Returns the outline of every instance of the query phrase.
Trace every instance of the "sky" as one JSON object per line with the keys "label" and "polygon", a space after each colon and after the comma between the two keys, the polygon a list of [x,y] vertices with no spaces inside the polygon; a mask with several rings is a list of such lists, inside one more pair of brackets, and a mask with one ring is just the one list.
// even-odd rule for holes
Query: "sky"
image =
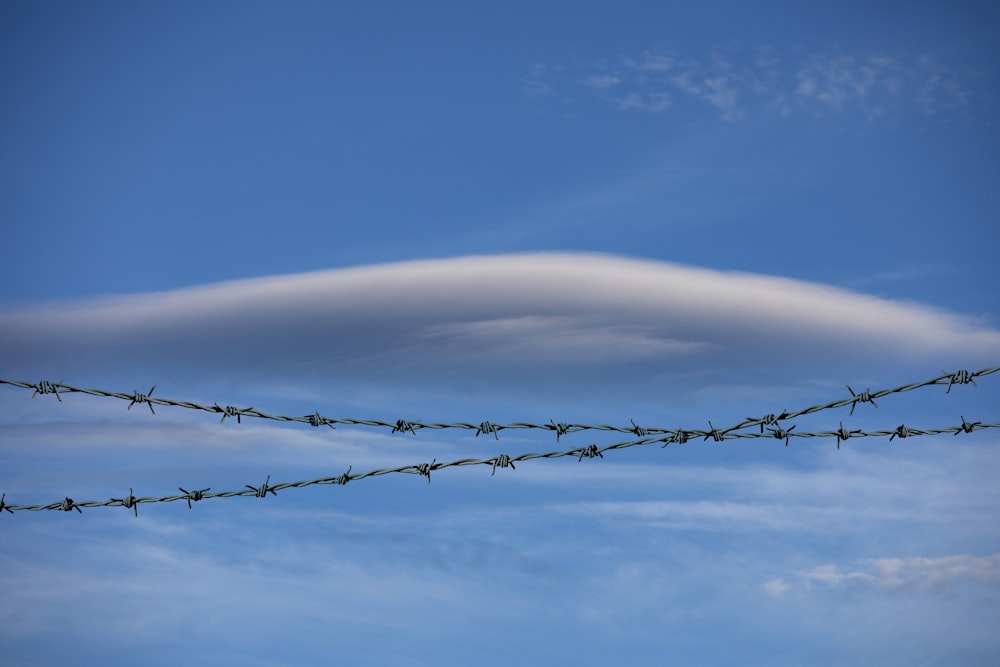
{"label": "sky", "polygon": [[[1000,12],[986,3],[364,2],[3,3],[0,12],[0,379],[91,388],[279,414],[388,422],[590,424],[705,431],[957,372],[1000,366],[998,69]],[[84,509],[0,512],[0,658],[7,665],[207,662],[211,664],[588,665],[995,665],[1000,658],[999,431],[900,438],[768,437],[649,444],[579,456],[386,475],[253,496]],[[497,433],[337,424],[335,429],[104,398],[0,385],[0,489],[8,505],[168,496],[185,489],[234,490],[428,463],[574,450],[637,439],[632,433],[506,429]],[[1000,373],[950,387],[934,385],[778,422],[793,434],[1000,423]]]}

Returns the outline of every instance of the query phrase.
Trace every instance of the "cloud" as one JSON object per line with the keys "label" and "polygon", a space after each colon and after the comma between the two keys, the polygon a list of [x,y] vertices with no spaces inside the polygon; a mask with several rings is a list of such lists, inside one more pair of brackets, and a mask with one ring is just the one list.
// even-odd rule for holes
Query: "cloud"
{"label": "cloud", "polygon": [[[180,421],[171,422],[147,415],[139,420],[124,420],[121,411],[110,417],[90,404],[85,407],[94,414],[74,420],[45,424],[0,426],[0,451],[8,457],[6,492],[92,495],[96,482],[126,478],[137,487],[148,481],[161,483],[158,493],[168,495],[187,472],[202,477],[238,479],[235,489],[253,481],[244,477],[264,469],[275,473],[274,481],[291,481],[292,476],[303,475],[313,478],[340,475],[350,464],[358,473],[369,469],[414,464],[422,461],[459,459],[470,454],[471,446],[461,447],[424,432],[419,437],[389,434],[388,430],[359,430],[341,426],[335,430],[291,427],[257,420],[231,428],[185,410],[159,410]],[[59,459],[65,467],[39,475],[47,460]],[[50,417],[62,417],[62,411],[48,410]],[[113,470],[108,470],[106,460],[114,460]]]}
{"label": "cloud", "polygon": [[608,89],[617,85],[621,82],[620,77],[613,75],[593,75],[588,77],[584,80],[587,86],[600,90]]}
{"label": "cloud", "polygon": [[[878,628],[874,642],[926,637],[916,653],[937,657],[974,642],[996,651],[989,596],[996,590],[996,556],[885,557],[903,553],[968,554],[996,537],[998,449],[981,435],[881,447],[796,447],[765,440],[748,447],[696,443],[686,448],[650,449],[647,461],[627,455],[592,463],[533,461],[491,478],[488,469],[442,472],[433,482],[388,476],[342,487],[280,492],[277,497],[141,507],[138,520],[122,509],[7,516],[0,582],[7,593],[0,642],[42,644],[52,626],[64,628],[76,659],[125,638],[141,644],[183,635],[220,653],[230,663],[243,652],[306,663],[320,661],[332,651],[364,663],[387,632],[414,645],[449,646],[447,638],[493,622],[503,636],[548,637],[584,629],[585,647],[573,641],[574,662],[611,661],[623,638],[646,636],[659,655],[693,636],[699,656],[722,644],[704,628],[762,638],[760,665],[774,658],[769,648],[793,634],[809,646],[796,663],[827,649],[828,628]],[[367,456],[420,460],[444,449],[431,432],[401,439],[378,434],[360,442],[356,431],[288,427],[250,421],[220,424],[213,414],[200,425],[159,423],[172,412],[128,413],[120,402],[74,397],[58,407],[72,410],[85,400],[112,407],[131,424],[109,423],[111,411],[92,414],[90,422],[0,431],[0,440],[40,459],[34,474],[46,479],[55,472],[82,485],[97,468],[108,468],[84,498],[125,493],[138,463],[152,468],[169,490],[200,472],[215,491],[263,481],[290,481],[290,467],[326,467],[331,475]],[[944,596],[909,596],[905,614],[887,614],[878,602],[907,590],[943,592]],[[872,647],[852,642],[845,663],[886,662]],[[289,647],[287,639],[305,634],[327,642]],[[459,654],[421,654],[439,663],[462,662]],[[211,617],[191,611],[203,600],[214,600]],[[136,495],[159,492],[152,479],[136,486]],[[780,452],[784,463],[759,465],[771,450]],[[464,434],[462,445],[498,447]],[[21,500],[30,486],[18,479],[15,500]],[[5,474],[20,477],[6,451]],[[73,448],[88,468],[61,454]],[[836,590],[863,600],[844,605]],[[150,609],[121,620],[121,609]],[[526,336],[547,323],[528,320]],[[510,447],[518,435],[503,433],[502,447]],[[946,599],[948,590],[959,590],[958,605]],[[149,460],[149,449],[163,453],[161,461]],[[487,652],[499,665],[511,657]],[[828,646],[836,650],[842,635],[833,635]],[[889,399],[880,403],[879,414],[892,409]]]}
{"label": "cloud", "polygon": [[671,77],[671,82],[682,91],[714,107],[720,111],[723,118],[727,120],[736,120],[740,115],[736,107],[740,91],[739,85],[734,82],[730,76],[723,74],[716,76],[706,75],[693,68],[684,71],[675,76]]}
{"label": "cloud", "polygon": [[970,318],[914,303],[891,301],[831,286],[778,277],[595,254],[539,253],[405,262],[244,280],[163,292],[44,304],[0,312],[0,362],[9,374],[62,380],[66,375],[100,368],[154,383],[171,374],[266,378],[269,383],[294,382],[303,387],[368,379],[383,385],[417,383],[426,391],[437,381],[500,389],[504,386],[535,387],[548,375],[570,372],[614,387],[613,367],[636,384],[652,380],[648,364],[658,365],[657,382],[667,382],[662,370],[690,385],[692,372],[706,385],[719,382],[705,368],[710,354],[714,369],[767,368],[771,381],[782,382],[780,369],[801,372],[802,365],[844,371],[847,363],[909,364],[924,358],[937,369],[956,360],[970,367],[1000,352],[1000,333]]}
{"label": "cloud", "polygon": [[[740,116],[736,102],[744,88],[758,92],[764,89],[764,84],[752,76],[748,76],[749,69],[739,74],[727,59],[718,53],[713,53],[708,63],[704,65],[693,58],[681,61],[647,52],[640,61],[624,60],[625,67],[637,73],[634,81],[616,82],[630,84],[638,83],[647,88],[650,83],[669,84],[685,95],[695,98],[719,110],[725,120],[734,120]],[[619,99],[617,105],[620,109],[645,108],[641,103],[645,95],[631,91],[626,97]],[[664,106],[656,111],[664,111],[668,106]]]}
{"label": "cloud", "polygon": [[653,51],[644,51],[640,60],[635,60],[628,58],[624,59],[624,65],[629,68],[643,72],[665,72],[673,68],[674,62],[672,58],[663,54]]}
{"label": "cloud", "polygon": [[[908,447],[905,461],[891,449],[872,450],[867,444],[862,449],[787,450],[781,442],[761,441],[754,444],[756,460],[781,452],[770,465],[686,465],[676,460],[677,453],[651,452],[647,469],[617,464],[600,469],[601,481],[610,487],[621,486],[636,490],[651,489],[651,499],[589,501],[555,504],[552,511],[569,516],[588,516],[597,521],[643,531],[660,529],[722,535],[787,535],[808,542],[829,533],[840,535],[875,534],[907,526],[915,530],[932,528],[944,539],[980,535],[1000,498],[1000,491],[985,488],[1000,469],[1000,457],[976,444],[955,450],[954,443],[941,438]],[[816,469],[788,468],[795,451],[808,451]],[[580,484],[597,485],[597,474],[584,469],[564,472]],[[549,484],[560,470],[548,468],[539,471],[525,470],[525,476],[543,475]],[[837,576],[837,571],[818,569],[811,575],[817,578]],[[979,441],[988,446],[997,439],[986,436]],[[728,450],[730,458],[737,456],[735,445]],[[943,446],[948,445],[947,457],[943,457]],[[661,462],[673,456],[670,466]],[[924,494],[915,494],[914,489],[925,489]]]}
{"label": "cloud", "polygon": [[626,110],[636,110],[654,113],[661,113],[667,110],[671,105],[671,100],[670,96],[664,93],[654,93],[642,94],[631,92],[616,101],[616,105],[619,109]]}
{"label": "cloud", "polygon": [[706,349],[710,344],[698,341],[677,340],[655,335],[640,326],[627,324],[588,325],[584,321],[569,317],[526,316],[430,326],[418,334],[419,342],[432,344],[437,340],[452,348],[456,359],[476,360],[490,357],[501,361],[522,356],[540,356],[550,363],[571,364],[588,354],[592,361],[604,358],[623,359],[642,359],[660,356],[683,355]]}
{"label": "cloud", "polygon": [[765,45],[755,49],[754,56],[754,62],[757,68],[763,71],[772,72],[776,71],[777,66],[781,64],[782,60],[777,54],[777,51],[771,46]]}
{"label": "cloud", "polygon": [[779,598],[785,595],[790,590],[790,586],[782,579],[776,578],[768,581],[763,584],[762,587],[768,595],[775,598]]}
{"label": "cloud", "polygon": [[801,64],[796,73],[798,84],[795,91],[799,99],[815,102],[833,112],[841,112],[850,104],[856,105],[870,114],[881,114],[884,103],[898,94],[903,85],[904,69],[891,58],[884,56],[871,56],[867,57],[814,55]]}
{"label": "cloud", "polygon": [[965,88],[957,73],[929,58],[924,57],[918,64],[918,80],[915,100],[919,107],[928,115],[941,115],[948,112],[958,112],[964,110],[967,106],[972,94]]}
{"label": "cloud", "polygon": [[[925,114],[942,118],[965,111],[974,97],[967,83],[959,73],[929,56],[913,59],[901,54],[870,52],[845,53],[799,52],[785,54],[768,44],[751,50],[732,44],[724,49],[715,48],[705,55],[678,56],[650,50],[621,58],[611,73],[592,74],[576,78],[575,83],[584,85],[621,110],[643,110],[661,113],[675,106],[665,91],[676,93],[677,99],[689,98],[711,106],[726,121],[737,121],[756,107],[785,117],[801,109],[840,114],[860,111],[869,122],[892,113],[904,112],[908,106]],[[613,86],[621,94],[609,100],[604,93]],[[608,65],[601,61],[587,67],[604,69]],[[531,96],[537,95],[537,90],[525,90]],[[552,92],[547,82],[543,91]]]}
{"label": "cloud", "polygon": [[[113,539],[97,539],[78,528],[72,532],[79,535],[70,566],[27,557],[2,559],[7,603],[0,608],[5,630],[0,635],[9,651],[16,637],[42,642],[54,623],[65,627],[75,648],[94,660],[95,637],[106,643],[112,636],[146,648],[159,638],[185,635],[192,644],[225,651],[229,663],[243,650],[281,646],[287,636],[326,635],[332,625],[339,655],[351,656],[354,664],[370,659],[371,646],[348,648],[347,626],[354,640],[379,631],[404,636],[437,631],[442,621],[461,623],[463,617],[486,615],[478,606],[477,585],[457,578],[454,572],[404,566],[388,557],[374,557],[376,549],[353,546],[330,530],[325,537],[298,533],[271,520],[270,532],[261,532],[259,513],[212,524],[187,518],[193,526],[164,542],[159,536],[138,534],[138,525],[164,523],[150,516],[116,528]],[[316,642],[304,642],[306,648],[283,646],[284,656],[321,651]],[[214,601],[211,615],[200,614],[190,601],[210,599]],[[434,551],[426,541],[421,549],[406,549],[409,557]],[[504,606],[500,592],[492,597],[493,611]],[[292,661],[311,663],[321,657],[316,655]],[[67,543],[52,536],[44,541],[57,545]],[[437,610],[432,619],[422,612],[429,608]],[[265,636],[268,644],[257,646]]]}
{"label": "cloud", "polygon": [[804,582],[831,587],[845,585],[850,583],[887,590],[900,589],[917,589],[945,593],[962,584],[1000,584],[1000,552],[988,556],[980,557],[957,555],[935,558],[918,557],[869,559],[859,562],[857,569],[843,569],[835,565],[827,564],[796,573]]}
{"label": "cloud", "polygon": [[532,67],[529,77],[521,81],[521,89],[523,94],[530,98],[546,97],[553,94],[552,86],[548,79],[550,76],[550,68],[540,64],[535,64]]}

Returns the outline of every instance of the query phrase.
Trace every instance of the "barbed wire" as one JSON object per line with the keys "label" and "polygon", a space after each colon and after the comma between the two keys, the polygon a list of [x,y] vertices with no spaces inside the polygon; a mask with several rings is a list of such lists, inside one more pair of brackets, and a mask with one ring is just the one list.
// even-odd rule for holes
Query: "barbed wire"
{"label": "barbed wire", "polygon": [[[604,424],[577,424],[551,421],[547,423],[515,422],[506,424],[483,421],[478,424],[466,422],[436,423],[399,419],[393,422],[374,419],[334,418],[324,416],[317,412],[305,416],[272,415],[253,408],[240,408],[230,405],[222,406],[217,402],[211,405],[153,396],[156,384],[146,393],[135,391],[128,393],[77,387],[60,382],[41,381],[37,383],[0,379],[0,383],[20,388],[34,390],[32,396],[54,394],[58,401],[62,402],[61,394],[78,393],[129,401],[128,409],[145,403],[155,415],[154,405],[185,408],[222,415],[220,423],[233,416],[240,424],[242,417],[308,424],[315,427],[326,426],[332,429],[338,424],[392,429],[391,433],[415,433],[424,429],[455,429],[474,430],[476,435],[493,435],[498,441],[500,431],[512,429],[533,429],[554,432],[558,443],[563,435],[591,430],[634,434],[639,437],[655,434],[678,435],[686,430],[661,427],[641,427],[632,420],[630,426]],[[851,396],[829,402],[779,414],[768,414],[758,418],[749,417],[718,432],[725,433],[759,426],[762,434],[764,429],[797,417],[835,408],[850,406],[851,416],[858,404],[869,403],[877,408],[876,399],[933,385],[947,385],[946,395],[955,385],[976,384],[974,379],[1000,372],[1000,367],[989,367],[975,371],[961,370],[950,373],[942,371],[942,375],[927,380],[874,391],[855,392],[851,385],[845,385]],[[700,436],[717,432],[713,426],[711,431],[686,431]]]}
{"label": "barbed wire", "polygon": [[604,458],[605,452],[655,444],[665,447],[671,444],[685,444],[698,435],[706,442],[710,438],[715,442],[740,438],[772,438],[784,440],[787,447],[791,438],[836,438],[838,451],[842,442],[852,439],[876,437],[888,437],[890,441],[925,435],[972,433],[980,430],[1000,428],[1000,423],[968,422],[963,415],[961,425],[934,429],[921,429],[908,427],[902,424],[891,430],[866,431],[845,429],[842,422],[837,430],[817,432],[793,432],[795,425],[784,429],[779,426],[769,428],[767,432],[722,433],[716,430],[704,435],[702,431],[688,431],[686,436],[648,437],[600,446],[592,444],[567,450],[542,453],[525,453],[514,456],[501,454],[485,459],[466,458],[445,462],[416,463],[392,468],[381,468],[353,474],[351,466],[342,475],[270,485],[270,474],[260,486],[246,484],[244,489],[216,492],[211,492],[211,487],[189,491],[178,485],[179,494],[156,497],[135,497],[131,486],[128,496],[101,501],[76,501],[67,496],[61,500],[43,505],[6,504],[6,493],[0,494],[0,512],[58,510],[69,512],[75,510],[82,515],[82,508],[109,507],[122,507],[132,510],[137,518],[139,504],[186,501],[190,509],[193,502],[216,498],[249,497],[266,498],[268,493],[276,497],[278,491],[321,485],[345,485],[349,482],[390,474],[417,474],[431,480],[431,472],[456,467],[479,465],[490,465],[494,476],[498,467],[516,469],[514,464],[535,459],[554,459],[577,456],[579,463],[584,459]]}

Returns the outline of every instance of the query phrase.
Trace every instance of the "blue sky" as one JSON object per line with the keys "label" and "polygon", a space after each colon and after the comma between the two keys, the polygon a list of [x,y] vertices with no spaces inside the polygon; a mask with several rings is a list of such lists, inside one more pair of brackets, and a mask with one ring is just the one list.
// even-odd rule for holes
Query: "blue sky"
{"label": "blue sky", "polygon": [[[981,3],[753,3],[364,3],[6,3],[0,4],[0,239],[0,378],[108,389],[282,413],[394,420],[603,423],[702,429],[830,401],[954,371],[1000,365],[998,246],[997,12]],[[1000,548],[997,434],[987,431],[901,440],[759,439],[630,448],[596,459],[523,461],[516,470],[471,466],[421,476],[391,475],[269,496],[141,505],[138,518],[120,507],[0,515],[0,653],[5,664],[102,664],[126,654],[145,664],[329,664],[596,664],[994,665],[1000,655]],[[171,494],[178,487],[220,490],[426,462],[552,451],[629,439],[612,434],[503,431],[499,441],[453,430],[401,434],[343,425],[334,430],[207,414],[80,395],[56,397],[0,386],[0,488],[13,505]],[[932,387],[794,420],[797,431],[950,427],[968,421],[998,422],[999,375],[951,389]]]}

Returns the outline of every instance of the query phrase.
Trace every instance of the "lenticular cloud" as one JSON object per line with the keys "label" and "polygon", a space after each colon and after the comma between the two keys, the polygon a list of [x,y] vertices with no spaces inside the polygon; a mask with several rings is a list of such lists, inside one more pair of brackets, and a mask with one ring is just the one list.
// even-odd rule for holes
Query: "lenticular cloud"
{"label": "lenticular cloud", "polygon": [[241,280],[165,292],[96,298],[0,312],[0,330],[4,343],[0,359],[7,372],[59,373],[94,365],[160,372],[187,367],[218,373],[256,372],[293,378],[303,374],[408,379],[481,374],[501,383],[509,375],[598,372],[695,374],[704,366],[773,368],[806,362],[837,365],[853,360],[909,363],[924,359],[936,367],[953,361],[966,366],[995,359],[1000,349],[1000,333],[964,316],[922,305],[889,300],[826,285],[780,277],[724,271],[598,254],[536,253],[404,262]]}

